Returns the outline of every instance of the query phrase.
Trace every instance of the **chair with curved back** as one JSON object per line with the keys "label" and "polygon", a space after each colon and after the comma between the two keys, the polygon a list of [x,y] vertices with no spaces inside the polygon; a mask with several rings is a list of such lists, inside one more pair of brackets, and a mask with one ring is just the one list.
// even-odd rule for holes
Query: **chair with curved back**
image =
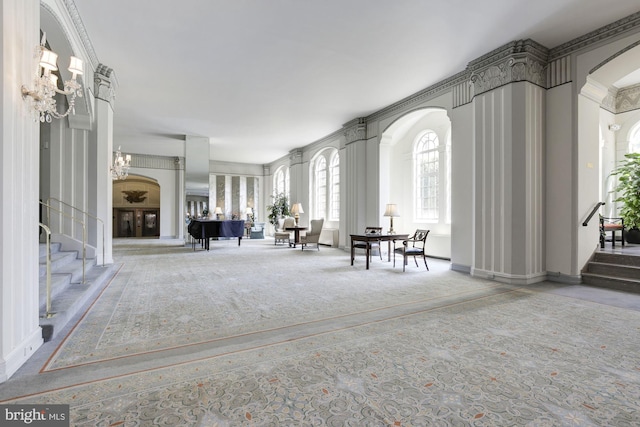
{"label": "chair with curved back", "polygon": [[321,231],[323,226],[324,220],[323,218],[315,220],[311,220],[310,225],[310,230],[304,235],[300,236],[302,251],[309,244],[315,244],[319,251],[319,240]]}
{"label": "chair with curved back", "polygon": [[292,245],[291,238],[291,231],[288,231],[287,228],[295,227],[295,219],[292,217],[285,217],[282,221],[279,229],[275,231],[274,238],[274,244],[275,246],[278,242],[285,243],[285,240],[290,246]]}
{"label": "chair with curved back", "polygon": [[[368,242],[370,247],[370,255],[372,259],[374,249],[378,251],[380,258],[382,261],[381,246],[381,241],[372,241]],[[382,233],[383,227],[375,227],[369,226],[365,228],[365,235],[378,235]],[[357,241],[353,243],[354,248],[363,249],[366,251],[367,247],[367,242],[361,241]]]}
{"label": "chair with curved back", "polygon": [[394,268],[395,266],[395,253],[403,255],[403,270],[404,272],[408,261],[408,257],[413,256],[417,267],[418,268],[417,257],[422,257],[424,261],[427,272],[429,269],[427,263],[425,251],[426,243],[426,239],[430,231],[431,230],[417,229],[414,235],[403,241],[403,245],[399,248],[395,248],[395,241],[394,244]]}

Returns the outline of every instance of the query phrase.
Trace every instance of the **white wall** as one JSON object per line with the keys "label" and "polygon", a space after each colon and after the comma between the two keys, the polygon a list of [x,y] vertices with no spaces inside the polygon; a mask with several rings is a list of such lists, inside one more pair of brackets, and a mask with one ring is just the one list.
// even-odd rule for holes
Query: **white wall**
{"label": "white wall", "polygon": [[178,211],[177,206],[184,206],[184,201],[177,200],[176,194],[181,194],[177,190],[176,170],[164,169],[140,168],[132,167],[129,173],[146,177],[157,181],[160,187],[160,238],[179,238],[183,235],[181,230],[183,221],[177,213],[185,210]]}

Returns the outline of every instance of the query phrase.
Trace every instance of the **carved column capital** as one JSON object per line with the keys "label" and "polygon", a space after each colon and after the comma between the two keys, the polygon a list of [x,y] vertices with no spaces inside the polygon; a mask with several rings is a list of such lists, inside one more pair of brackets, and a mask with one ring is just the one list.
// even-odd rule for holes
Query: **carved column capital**
{"label": "carved column capital", "polygon": [[366,139],[366,118],[357,118],[343,125],[343,131],[347,145],[353,142]]}
{"label": "carved column capital", "polygon": [[547,66],[548,49],[531,40],[521,40],[510,43],[499,48],[470,63],[468,67],[470,83],[473,85],[474,95],[478,95],[504,85],[520,81],[527,81],[542,87],[546,87],[547,76],[545,71]]}
{"label": "carved column capital", "polygon": [[115,75],[113,69],[110,68],[102,64],[99,64],[94,74],[94,90],[96,98],[103,100],[109,103],[113,106],[115,99]]}

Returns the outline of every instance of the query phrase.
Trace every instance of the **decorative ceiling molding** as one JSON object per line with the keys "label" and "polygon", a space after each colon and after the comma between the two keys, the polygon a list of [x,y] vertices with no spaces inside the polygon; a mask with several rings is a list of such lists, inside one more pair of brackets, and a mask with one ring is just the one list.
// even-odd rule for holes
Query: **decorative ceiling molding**
{"label": "decorative ceiling molding", "polygon": [[77,8],[73,0],[64,0],[65,7],[69,14],[73,25],[78,35],[86,53],[88,55],[88,59],[91,63],[93,69],[96,69],[100,63],[94,48],[87,33],[86,29],[82,21]]}
{"label": "decorative ceiling molding", "polygon": [[572,40],[550,50],[549,53],[549,59],[554,60],[560,57],[565,56],[590,46],[601,41],[606,40],[619,35],[635,28],[640,27],[640,12],[631,15]]}

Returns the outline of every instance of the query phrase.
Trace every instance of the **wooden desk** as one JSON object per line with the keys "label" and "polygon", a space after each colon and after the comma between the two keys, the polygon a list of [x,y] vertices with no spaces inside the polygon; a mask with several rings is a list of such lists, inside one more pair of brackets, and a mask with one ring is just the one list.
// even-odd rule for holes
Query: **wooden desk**
{"label": "wooden desk", "polygon": [[295,248],[297,243],[298,245],[300,242],[300,231],[303,230],[307,230],[307,227],[304,227],[297,226],[293,227],[289,227],[285,228],[285,230],[290,231],[294,231],[294,240],[293,247]]}
{"label": "wooden desk", "polygon": [[[371,250],[370,242],[384,241],[388,241],[388,261],[390,261],[391,247],[391,241],[402,240],[408,239],[409,235],[407,234],[351,234],[351,266],[354,262],[355,254],[354,242],[357,241],[366,242],[366,269],[369,269],[370,250]],[[394,247],[395,249],[395,242]]]}

